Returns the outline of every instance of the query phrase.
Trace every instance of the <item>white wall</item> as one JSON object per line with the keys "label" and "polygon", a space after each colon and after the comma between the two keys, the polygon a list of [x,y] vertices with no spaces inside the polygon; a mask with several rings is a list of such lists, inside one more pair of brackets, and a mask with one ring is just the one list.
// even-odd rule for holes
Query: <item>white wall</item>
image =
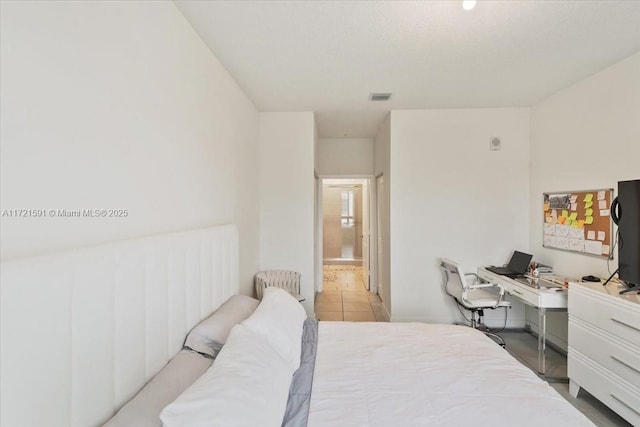
{"label": "white wall", "polygon": [[[391,118],[388,114],[380,126],[374,141],[374,175],[377,177],[382,175],[384,181],[383,190],[383,201],[376,200],[376,204],[382,206],[381,210],[377,211],[373,217],[374,222],[371,225],[372,229],[377,228],[377,222],[379,216],[382,230],[381,236],[377,236],[377,229],[371,234],[379,240],[371,246],[378,253],[371,259],[382,264],[382,274],[378,275],[376,270],[375,276],[378,284],[378,292],[382,300],[383,305],[389,314],[391,313],[391,295],[390,268],[390,227],[389,223],[390,213],[390,190],[391,186],[390,163],[390,144]],[[375,190],[377,198],[377,188],[376,179],[372,183],[373,192]],[[378,242],[381,240],[382,249],[378,249]],[[372,270],[376,267],[372,266]]]}
{"label": "white wall", "polygon": [[[457,260],[469,272],[475,272],[478,266],[506,262],[514,249],[527,250],[529,246],[529,110],[524,107],[498,109],[422,110],[391,111],[391,146],[390,165],[392,182],[390,194],[391,274],[391,314],[394,321],[418,320],[439,323],[450,323],[460,319],[454,302],[443,291],[439,260],[442,256]],[[524,309],[520,306],[508,313],[512,326],[524,325]],[[489,151],[489,139],[494,136],[502,137],[503,145],[502,151]],[[500,324],[505,314],[501,312],[487,314],[487,319],[497,319],[494,323]]]}
{"label": "white wall", "polygon": [[374,140],[370,138],[319,138],[317,149],[318,162],[317,166],[319,175],[372,175],[374,168]]}
{"label": "white wall", "polygon": [[256,109],[171,2],[1,2],[1,209],[127,209],[127,218],[2,218],[2,260],[121,239],[227,223],[239,225],[241,254],[240,265],[241,293],[251,293],[251,278],[258,267],[258,117]]}
{"label": "white wall", "polygon": [[[579,277],[590,274],[606,277],[617,268],[617,257],[607,267],[607,259],[542,247],[543,217],[541,206],[542,192],[613,188],[617,191],[617,182],[621,180],[640,179],[640,52],[536,104],[531,110],[531,142],[530,235],[531,249],[539,260],[554,266],[556,273],[571,277]],[[549,324],[549,330],[566,342],[566,315],[563,320]]]}
{"label": "white wall", "polygon": [[294,113],[259,113],[260,133],[260,270],[282,269],[298,271],[302,274],[301,295],[307,299],[303,304],[308,313],[313,313],[314,289],[314,153],[314,117],[312,112],[298,112]]}

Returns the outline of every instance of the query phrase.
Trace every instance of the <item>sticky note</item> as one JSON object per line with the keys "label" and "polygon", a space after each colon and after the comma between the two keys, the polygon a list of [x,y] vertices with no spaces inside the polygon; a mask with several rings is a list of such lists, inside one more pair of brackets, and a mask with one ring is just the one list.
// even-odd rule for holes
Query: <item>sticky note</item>
{"label": "sticky note", "polygon": [[574,212],[570,214],[569,219],[573,220],[571,221],[576,221],[577,219],[577,212]]}
{"label": "sticky note", "polygon": [[566,219],[566,218],[567,217],[561,216],[557,218],[557,222],[560,224],[564,224]]}
{"label": "sticky note", "polygon": [[587,202],[585,204],[585,209],[591,208],[593,206],[593,202],[591,201]]}
{"label": "sticky note", "polygon": [[549,207],[550,207],[549,203],[545,203],[544,206],[544,210],[545,212],[549,211]]}
{"label": "sticky note", "polygon": [[593,199],[593,195],[594,194],[590,193],[586,195],[585,196],[583,200],[585,202],[591,202]]}
{"label": "sticky note", "polygon": [[585,216],[593,216],[593,209],[591,208],[587,208],[589,209],[585,209]]}
{"label": "sticky note", "polygon": [[609,216],[610,212],[608,209],[603,209],[605,210],[600,210],[600,216]]}
{"label": "sticky note", "polygon": [[581,219],[581,220],[576,221],[578,222],[578,226],[579,228],[583,228],[584,226],[585,221]]}
{"label": "sticky note", "polygon": [[579,196],[575,195],[571,195],[570,198],[570,203],[576,203],[577,201],[577,197]]}
{"label": "sticky note", "polygon": [[577,203],[571,203],[571,209],[572,211],[576,211],[577,209]]}
{"label": "sticky note", "polygon": [[562,213],[561,217],[562,216],[565,217],[569,217],[569,214],[567,210],[563,210]]}
{"label": "sticky note", "polygon": [[607,201],[605,200],[599,200],[598,205],[599,203],[599,209],[607,209]]}
{"label": "sticky note", "polygon": [[551,213],[551,214],[553,218],[557,218],[558,216],[557,210],[555,209],[553,209]]}
{"label": "sticky note", "polygon": [[585,224],[592,224],[593,222],[593,217],[591,216],[587,216],[585,219]]}
{"label": "sticky note", "polygon": [[604,254],[609,255],[610,251],[610,246],[608,245],[602,245],[602,254]]}
{"label": "sticky note", "polygon": [[593,231],[588,231],[587,234],[587,239],[591,240],[595,240],[595,231],[591,230]]}
{"label": "sticky note", "polygon": [[605,198],[605,192],[606,191],[602,190],[598,192],[597,199],[600,200],[604,200]]}
{"label": "sticky note", "polygon": [[571,226],[574,228],[578,228],[578,221],[576,220],[572,220]]}
{"label": "sticky note", "polygon": [[605,239],[605,232],[603,231],[598,231],[598,233],[597,240],[604,241]]}

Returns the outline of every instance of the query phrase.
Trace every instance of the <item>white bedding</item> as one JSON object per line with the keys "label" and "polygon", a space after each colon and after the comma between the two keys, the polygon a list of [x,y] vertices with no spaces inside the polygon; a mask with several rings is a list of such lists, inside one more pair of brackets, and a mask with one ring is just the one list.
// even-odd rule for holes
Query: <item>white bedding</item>
{"label": "white bedding", "polygon": [[591,422],[548,385],[483,334],[468,327],[449,325],[435,325],[412,323],[374,323],[320,322],[317,354],[308,427],[347,426],[351,427],[432,426],[450,427],[455,426],[516,426],[547,427],[594,426]]}

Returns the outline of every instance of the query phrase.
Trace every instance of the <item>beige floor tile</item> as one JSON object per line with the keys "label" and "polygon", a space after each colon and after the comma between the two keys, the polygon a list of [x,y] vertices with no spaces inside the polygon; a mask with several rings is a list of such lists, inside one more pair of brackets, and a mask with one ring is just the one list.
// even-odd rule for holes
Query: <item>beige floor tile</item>
{"label": "beige floor tile", "polygon": [[354,302],[356,303],[343,302],[343,311],[348,312],[346,311],[353,312],[369,312],[373,313],[372,310],[371,306],[368,302],[366,303],[360,303]]}
{"label": "beige floor tile", "polygon": [[318,312],[325,312],[329,311],[334,312],[338,312],[343,311],[343,307],[341,302],[317,302],[315,305],[315,311]]}
{"label": "beige floor tile", "polygon": [[337,302],[341,302],[343,301],[342,297],[342,293],[339,291],[325,291],[317,294],[315,299],[316,303],[323,302],[333,303]]}
{"label": "beige floor tile", "polygon": [[360,303],[369,304],[369,298],[365,295],[364,295],[357,293],[344,293],[342,296],[342,300],[343,302],[354,303]]}
{"label": "beige floor tile", "polygon": [[340,312],[332,312],[326,311],[328,312],[316,312],[316,316],[318,320],[323,321],[342,321],[343,319],[343,314],[340,310]]}
{"label": "beige floor tile", "polygon": [[344,321],[369,322],[375,322],[376,320],[372,312],[371,311],[367,312],[356,312],[344,311]]}

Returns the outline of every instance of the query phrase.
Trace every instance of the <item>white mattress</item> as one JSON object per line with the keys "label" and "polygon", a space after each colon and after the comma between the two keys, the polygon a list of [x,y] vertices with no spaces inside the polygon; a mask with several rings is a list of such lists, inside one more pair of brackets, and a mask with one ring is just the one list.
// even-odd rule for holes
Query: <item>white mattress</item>
{"label": "white mattress", "polygon": [[408,323],[374,323],[320,322],[318,346],[308,427],[329,426],[369,427],[412,426],[492,426],[544,426],[594,426],[591,422],[548,385],[482,333],[463,326]]}

